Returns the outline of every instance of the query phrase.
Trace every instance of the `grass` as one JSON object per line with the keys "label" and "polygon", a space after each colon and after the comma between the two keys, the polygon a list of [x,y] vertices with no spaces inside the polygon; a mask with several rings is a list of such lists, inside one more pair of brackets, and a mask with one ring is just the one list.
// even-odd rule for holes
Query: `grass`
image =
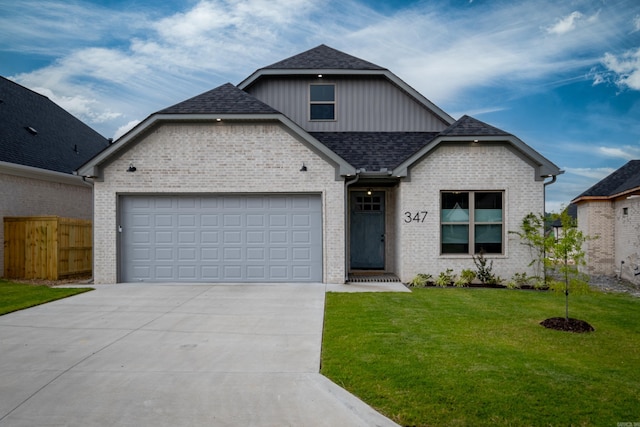
{"label": "grass", "polygon": [[570,317],[585,320],[595,327],[595,333],[579,334],[549,330],[538,324],[547,317],[564,317],[564,298],[552,293],[487,289],[450,289],[429,288],[414,290],[411,294],[389,293],[331,293],[327,295],[322,358],[322,373],[402,426],[615,426],[619,423],[640,423],[640,300],[626,295],[597,293],[570,297]]}
{"label": "grass", "polygon": [[0,279],[0,315],[1,315],[42,304],[92,290],[91,288],[54,288],[46,286],[37,286],[13,282],[2,279]]}

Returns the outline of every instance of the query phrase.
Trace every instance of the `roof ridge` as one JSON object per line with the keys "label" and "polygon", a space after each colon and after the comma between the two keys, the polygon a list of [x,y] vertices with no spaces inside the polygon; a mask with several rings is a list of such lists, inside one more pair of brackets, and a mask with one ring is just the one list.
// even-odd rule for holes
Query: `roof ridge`
{"label": "roof ridge", "polygon": [[441,135],[446,136],[506,136],[511,135],[510,133],[488,124],[471,116],[465,114],[440,133]]}
{"label": "roof ridge", "polygon": [[158,111],[157,114],[276,114],[280,112],[246,92],[231,83],[226,83],[217,87]]}
{"label": "roof ridge", "polygon": [[331,47],[323,44],[317,46],[262,68],[263,69],[331,69],[360,70],[386,70],[386,69],[370,62],[346,53]]}

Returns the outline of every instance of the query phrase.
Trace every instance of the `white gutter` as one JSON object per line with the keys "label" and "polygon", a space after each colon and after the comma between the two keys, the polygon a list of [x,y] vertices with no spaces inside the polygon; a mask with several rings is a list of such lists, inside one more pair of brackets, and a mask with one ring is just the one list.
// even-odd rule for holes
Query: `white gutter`
{"label": "white gutter", "polygon": [[54,171],[28,166],[5,162],[0,161],[0,173],[32,179],[36,179],[44,181],[53,182],[70,185],[82,186],[91,186],[91,184],[83,180],[81,176]]}

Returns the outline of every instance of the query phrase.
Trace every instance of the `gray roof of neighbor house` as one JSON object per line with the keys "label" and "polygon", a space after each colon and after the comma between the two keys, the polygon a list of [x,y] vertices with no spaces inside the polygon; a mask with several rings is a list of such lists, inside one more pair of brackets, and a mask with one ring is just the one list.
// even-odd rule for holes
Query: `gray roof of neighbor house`
{"label": "gray roof of neighbor house", "polygon": [[265,67],[262,69],[330,69],[353,70],[386,70],[384,68],[369,62],[337,50],[323,44],[316,47]]}
{"label": "gray roof of neighbor house", "polygon": [[13,164],[71,174],[75,169],[104,149],[109,145],[108,140],[47,98],[1,76],[0,78],[0,161]]}
{"label": "gray roof of neighbor house", "polygon": [[577,197],[574,201],[574,203],[582,199],[593,198],[608,198],[620,195],[633,191],[640,190],[640,160],[632,160],[588,189]]}
{"label": "gray roof of neighbor house", "polygon": [[230,82],[218,87],[157,112],[157,114],[278,114],[279,112],[251,95],[239,89]]}

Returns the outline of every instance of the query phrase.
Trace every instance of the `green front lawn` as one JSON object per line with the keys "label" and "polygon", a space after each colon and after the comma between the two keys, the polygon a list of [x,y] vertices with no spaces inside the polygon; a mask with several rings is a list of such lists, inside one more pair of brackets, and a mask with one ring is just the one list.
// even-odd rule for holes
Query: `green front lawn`
{"label": "green front lawn", "polygon": [[37,286],[18,283],[0,279],[0,315],[42,304],[92,290],[91,288],[55,288],[44,286]]}
{"label": "green front lawn", "polygon": [[427,288],[413,290],[412,294],[390,293],[331,293],[327,295],[321,372],[402,426],[615,426],[619,423],[640,423],[640,299],[624,295],[595,293],[570,297],[570,317],[585,320],[595,328],[595,333],[577,334],[547,329],[538,324],[547,318],[564,316],[564,297],[547,292],[482,289]]}

